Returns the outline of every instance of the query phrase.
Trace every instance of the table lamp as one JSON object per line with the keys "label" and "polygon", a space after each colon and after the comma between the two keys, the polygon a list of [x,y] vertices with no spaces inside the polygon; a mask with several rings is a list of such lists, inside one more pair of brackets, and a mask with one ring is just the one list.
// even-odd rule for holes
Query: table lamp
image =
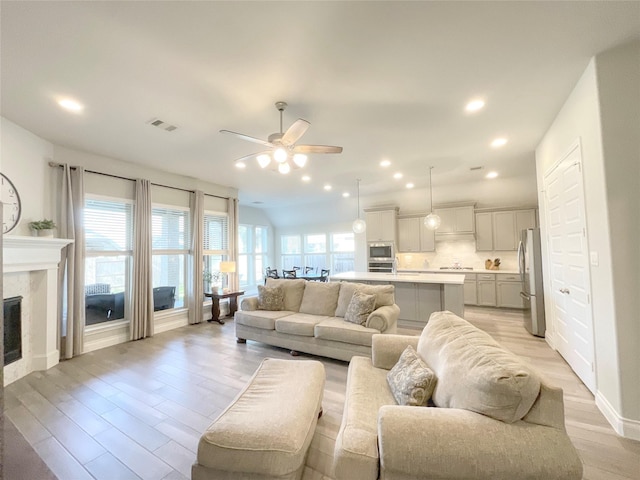
{"label": "table lamp", "polygon": [[236,271],[236,262],[234,261],[221,261],[220,264],[220,271],[221,273],[225,273],[227,276],[227,286],[223,288],[223,293],[229,293],[230,289],[229,288],[229,273],[235,273]]}

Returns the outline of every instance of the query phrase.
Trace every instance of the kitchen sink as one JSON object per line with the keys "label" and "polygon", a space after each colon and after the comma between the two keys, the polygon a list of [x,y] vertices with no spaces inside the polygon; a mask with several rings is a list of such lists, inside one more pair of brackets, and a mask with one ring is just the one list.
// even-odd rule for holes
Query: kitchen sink
{"label": "kitchen sink", "polygon": [[473,267],[440,267],[440,270],[473,270]]}

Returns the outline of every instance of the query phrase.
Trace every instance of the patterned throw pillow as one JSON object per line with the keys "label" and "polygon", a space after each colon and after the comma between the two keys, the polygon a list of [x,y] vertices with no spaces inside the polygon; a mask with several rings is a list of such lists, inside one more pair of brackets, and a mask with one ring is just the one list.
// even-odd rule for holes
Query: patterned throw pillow
{"label": "patterned throw pillow", "polygon": [[412,346],[407,346],[397,363],[389,372],[387,376],[387,380],[396,401],[399,405],[418,406],[425,406],[433,393],[437,379],[434,372],[430,369],[417,353]]}
{"label": "patterned throw pillow", "polygon": [[353,295],[345,313],[344,318],[346,321],[364,326],[369,315],[374,311],[376,299],[376,295],[371,295],[356,291]]}
{"label": "patterned throw pillow", "polygon": [[284,303],[284,291],[281,286],[269,287],[258,285],[258,310],[278,311],[283,309]]}

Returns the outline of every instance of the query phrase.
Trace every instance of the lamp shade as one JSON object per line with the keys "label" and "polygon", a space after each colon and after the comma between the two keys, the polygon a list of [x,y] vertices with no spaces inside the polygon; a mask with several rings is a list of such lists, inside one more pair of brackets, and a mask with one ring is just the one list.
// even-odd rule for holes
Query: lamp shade
{"label": "lamp shade", "polygon": [[224,261],[220,262],[220,272],[227,273],[235,273],[236,271],[236,262],[234,261]]}

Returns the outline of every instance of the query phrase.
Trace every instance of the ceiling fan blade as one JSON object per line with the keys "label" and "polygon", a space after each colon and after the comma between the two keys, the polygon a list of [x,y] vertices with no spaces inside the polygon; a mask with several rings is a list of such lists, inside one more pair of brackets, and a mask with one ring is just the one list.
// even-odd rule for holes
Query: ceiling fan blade
{"label": "ceiling fan blade", "polygon": [[267,154],[272,153],[269,151],[261,151],[263,152],[259,152],[244,156],[235,160],[235,163],[239,162],[243,162],[246,160],[248,160],[254,158],[258,158],[256,157],[263,154]]}
{"label": "ceiling fan blade", "polygon": [[245,140],[255,143],[270,147],[274,147],[273,146],[270,142],[253,137],[243,134],[227,130],[220,130],[220,133],[231,134],[237,136],[242,139]]}
{"label": "ceiling fan blade", "polygon": [[301,153],[305,154],[320,153],[326,154],[333,153],[342,153],[343,147],[336,146],[320,145],[298,145],[293,148],[294,153]]}
{"label": "ceiling fan blade", "polygon": [[286,146],[290,146],[294,144],[298,139],[302,137],[309,127],[310,123],[303,119],[298,119],[289,127],[282,137],[281,142]]}

